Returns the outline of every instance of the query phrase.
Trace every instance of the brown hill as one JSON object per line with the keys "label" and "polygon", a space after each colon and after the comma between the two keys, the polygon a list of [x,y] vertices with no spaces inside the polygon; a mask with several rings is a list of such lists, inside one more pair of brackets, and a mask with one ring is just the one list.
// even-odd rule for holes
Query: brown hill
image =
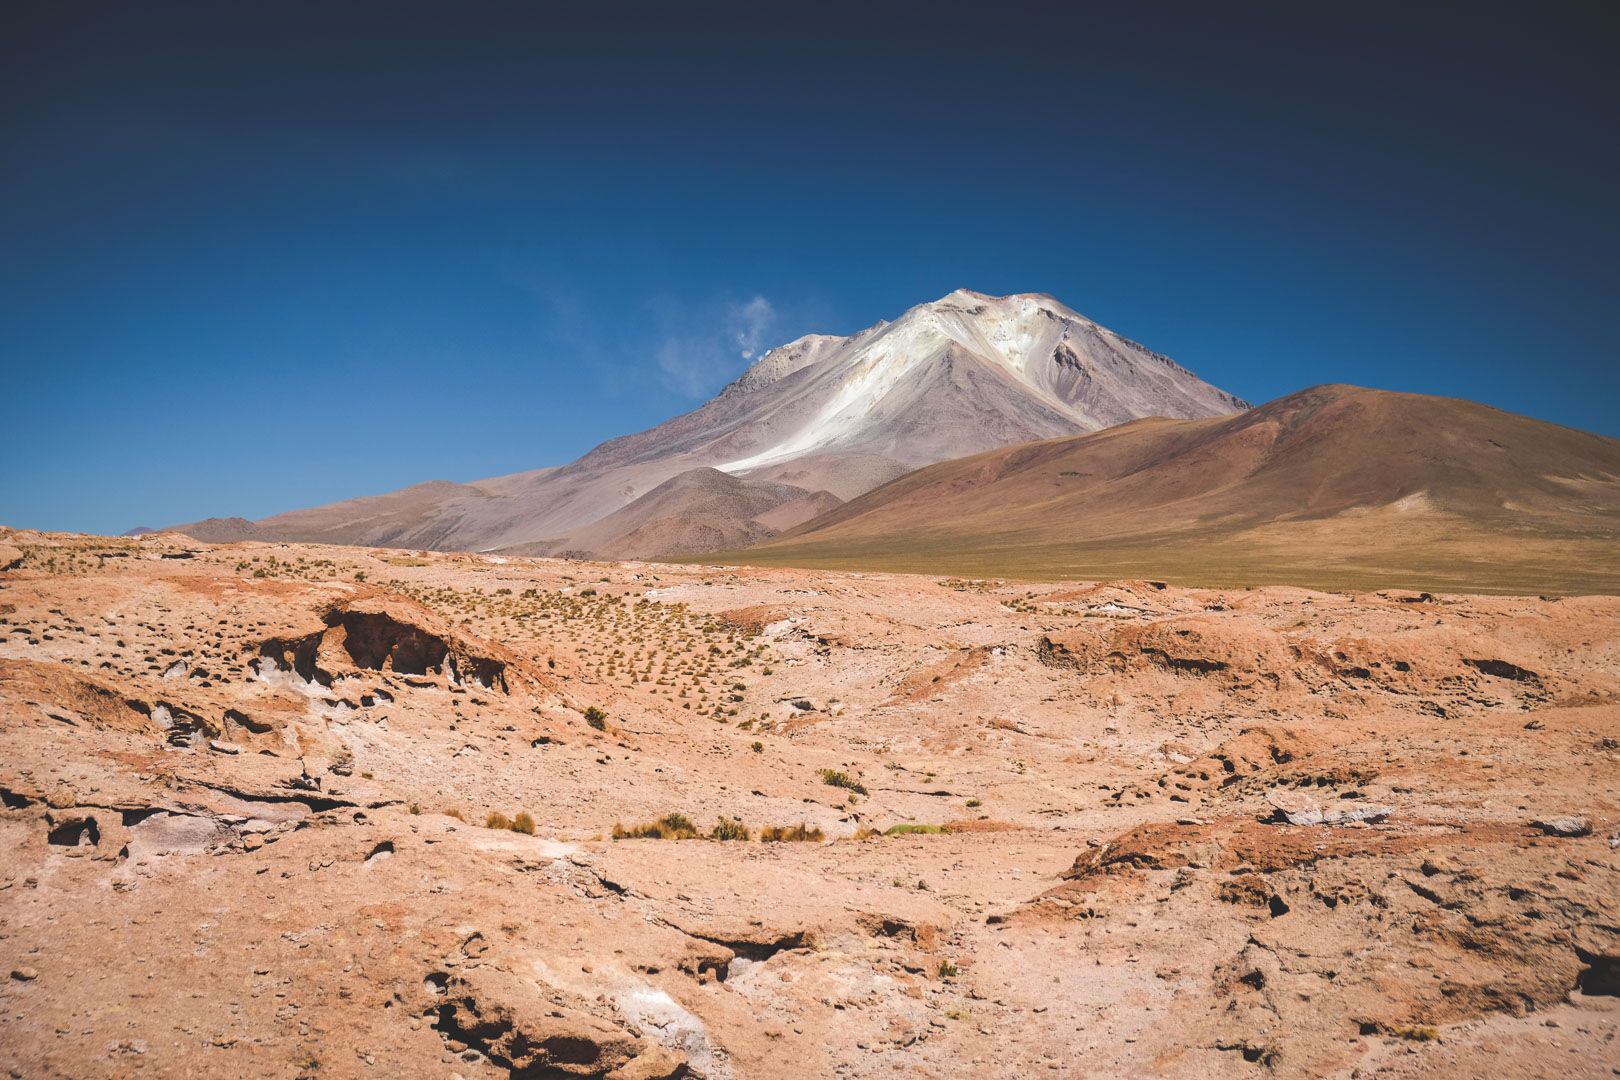
{"label": "brown hill", "polygon": [[743,479],[711,468],[698,468],[679,474],[571,537],[568,546],[600,557],[628,559],[711,550],[720,546],[744,546],[772,537],[785,525],[797,525],[840,502],[826,491],[812,493],[790,485]]}
{"label": "brown hill", "polygon": [[433,527],[434,513],[448,499],[487,501],[496,496],[476,486],[445,481],[428,481],[381,495],[361,497],[324,506],[281,513],[255,522],[238,517],[214,518],[172,528],[204,542],[225,543],[247,540],[298,540],[327,543],[359,542],[384,546],[404,535],[423,542],[418,546],[431,546],[436,534]]}
{"label": "brown hill", "polygon": [[1212,419],[1135,421],[1101,432],[996,450],[922,469],[862,496],[783,537],[724,558],[779,565],[849,567],[1008,576],[1157,577],[1206,584],[1292,583],[1322,587],[1399,585],[1505,592],[1620,592],[1620,442],[1461,400],[1340,386],[1322,386],[1299,392],[1245,413]]}

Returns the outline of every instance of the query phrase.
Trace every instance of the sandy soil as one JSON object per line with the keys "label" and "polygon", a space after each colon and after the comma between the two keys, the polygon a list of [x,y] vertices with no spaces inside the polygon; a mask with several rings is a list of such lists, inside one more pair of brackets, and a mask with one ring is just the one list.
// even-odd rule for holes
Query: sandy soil
{"label": "sandy soil", "polygon": [[[1144,582],[1032,585],[894,575],[552,561],[327,547],[3,534],[0,546],[0,1054],[15,1076],[920,1076],[1614,1076],[1620,1068],[1620,599],[1181,589]],[[707,839],[719,821],[821,832],[801,843]],[[699,839],[611,839],[674,813],[691,820]],[[533,833],[486,824],[525,813]]]}

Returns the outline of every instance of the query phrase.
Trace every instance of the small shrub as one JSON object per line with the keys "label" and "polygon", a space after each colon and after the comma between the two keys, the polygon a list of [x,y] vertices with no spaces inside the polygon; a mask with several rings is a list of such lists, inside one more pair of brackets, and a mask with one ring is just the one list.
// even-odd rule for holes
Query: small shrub
{"label": "small shrub", "polygon": [[752,751],[756,753],[762,753],[764,748],[763,742],[758,741],[754,741],[751,746]]}
{"label": "small shrub", "polygon": [[750,831],[740,820],[720,818],[709,834],[709,839],[721,841],[748,841],[751,837]]}
{"label": "small shrub", "polygon": [[465,821],[462,812],[456,808],[448,808],[442,811],[444,815],[460,821]]}
{"label": "small shrub", "polygon": [[505,830],[512,828],[513,822],[503,814],[491,811],[487,816],[485,823],[485,828]]}
{"label": "small shrub", "polygon": [[881,836],[883,834],[874,828],[866,826],[862,826],[852,835],[851,839],[859,841]]}
{"label": "small shrub", "polygon": [[822,841],[825,837],[823,830],[818,827],[809,827],[802,823],[795,826],[770,826],[761,829],[759,839],[764,842]]}
{"label": "small shrub", "polygon": [[842,771],[825,768],[818,771],[819,775],[825,784],[848,790],[860,795],[868,794],[867,790],[861,782]]}
{"label": "small shrub", "polygon": [[603,710],[593,705],[585,710],[584,717],[588,725],[594,729],[605,732],[607,726],[606,722],[607,716]]}
{"label": "small shrub", "polygon": [[972,798],[966,801],[966,806],[969,808],[977,808],[982,805],[982,801],[977,798]]}
{"label": "small shrub", "polygon": [[942,978],[954,978],[959,974],[959,970],[955,964],[948,960],[942,960],[938,967],[938,975]]}
{"label": "small shrub", "polygon": [[513,831],[529,835],[534,835],[536,830],[535,822],[530,814],[525,811],[517,813],[510,826]]}
{"label": "small shrub", "polygon": [[895,824],[884,831],[884,836],[899,836],[919,834],[931,835],[949,833],[950,829],[946,826],[927,824]]}
{"label": "small shrub", "polygon": [[1439,1040],[1439,1033],[1437,1029],[1430,1026],[1413,1025],[1411,1026],[1397,1026],[1390,1028],[1390,1035],[1409,1041],[1427,1042]]}
{"label": "small shrub", "polygon": [[420,816],[423,811],[421,805],[415,802],[411,802],[408,807],[408,812],[414,816]]}

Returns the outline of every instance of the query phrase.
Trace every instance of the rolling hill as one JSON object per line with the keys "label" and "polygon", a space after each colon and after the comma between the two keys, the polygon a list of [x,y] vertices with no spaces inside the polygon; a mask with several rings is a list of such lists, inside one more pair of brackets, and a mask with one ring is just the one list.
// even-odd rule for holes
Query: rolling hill
{"label": "rolling hill", "polygon": [[995,450],[920,469],[750,550],[711,557],[767,565],[862,568],[987,576],[1088,578],[1155,577],[1186,584],[1231,585],[1282,583],[1330,587],[1401,587],[1506,592],[1620,592],[1620,441],[1549,424],[1468,401],[1335,385],[1311,388],[1237,415],[1194,420],[1144,419],[1091,434]]}

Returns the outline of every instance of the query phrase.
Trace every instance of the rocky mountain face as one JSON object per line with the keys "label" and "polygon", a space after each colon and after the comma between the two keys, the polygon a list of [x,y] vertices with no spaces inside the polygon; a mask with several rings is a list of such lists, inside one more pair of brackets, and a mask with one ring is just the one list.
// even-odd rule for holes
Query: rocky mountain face
{"label": "rocky mountain face", "polygon": [[[667,553],[658,537],[752,536],[758,540],[764,501],[824,506],[860,495],[919,466],[1023,442],[1093,431],[1141,417],[1202,418],[1241,412],[1247,405],[1163,357],[1090,321],[1051,297],[1034,293],[996,297],[960,290],[850,336],[810,335],[770,351],[706,405],[640,433],[609,440],[569,465],[464,484],[435,482],[384,495],[283,514],[252,523],[212,520],[178,528],[202,540],[275,539],[458,550],[590,551],[642,556]],[[626,545],[607,519],[676,477],[693,470],[715,470],[763,487],[731,501],[748,518],[724,518],[711,477],[660,493],[656,529],[633,513],[640,539]],[[686,492],[702,505],[683,506]]]}

